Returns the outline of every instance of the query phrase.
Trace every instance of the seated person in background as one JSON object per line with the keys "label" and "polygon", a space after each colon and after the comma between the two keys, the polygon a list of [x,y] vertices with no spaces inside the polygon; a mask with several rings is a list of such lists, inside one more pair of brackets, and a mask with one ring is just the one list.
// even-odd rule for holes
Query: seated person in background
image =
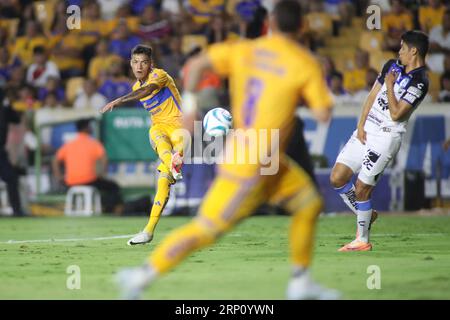
{"label": "seated person in background", "polygon": [[345,71],[343,77],[345,91],[346,90],[352,93],[362,89],[366,86],[366,74],[369,67],[369,55],[367,51],[358,48],[355,52],[355,66],[353,69]]}
{"label": "seated person in background", "polygon": [[331,74],[331,80],[330,89],[332,93],[332,95],[336,104],[343,104],[348,102],[351,101],[351,95],[344,89],[343,84],[343,77],[342,73],[336,71]]}
{"label": "seated person in background", "polygon": [[39,109],[41,107],[41,103],[37,100],[36,95],[35,88],[29,85],[25,85],[19,89],[17,99],[12,100],[12,105],[14,109],[15,110],[20,112],[31,111]]}
{"label": "seated person in background", "polygon": [[359,104],[363,103],[370,91],[376,79],[377,79],[378,73],[375,69],[371,68],[367,70],[365,78],[365,83],[366,81],[365,87],[357,91],[353,94],[353,99],[355,103]]}
{"label": "seated person in background", "polygon": [[441,0],[428,0],[428,5],[419,7],[418,16],[419,21],[421,30],[427,33],[434,27],[440,25],[442,20],[443,15],[446,9],[445,5],[443,4]]}
{"label": "seated person in background", "polygon": [[102,83],[98,90],[100,93],[106,97],[109,102],[119,97],[128,93],[132,90],[131,81],[125,76],[125,68],[123,60],[118,61],[114,60],[108,69],[107,74],[107,78]]}
{"label": "seated person in background", "polygon": [[437,73],[444,73],[444,65],[445,55],[450,53],[450,9],[444,13],[442,20],[442,25],[435,26],[430,32],[429,37],[430,45],[429,49],[429,53],[427,57],[427,64],[431,71]]}
{"label": "seated person in background", "polygon": [[10,55],[8,49],[5,47],[0,47],[0,86],[3,87],[5,86],[7,82],[11,79],[11,75],[14,68],[15,67],[20,65],[20,61],[16,56],[15,58]]}
{"label": "seated person in background", "polygon": [[402,34],[407,31],[413,29],[413,18],[411,14],[404,6],[404,0],[391,0],[391,10],[383,16],[382,21],[382,29],[385,34],[384,35],[385,41],[384,45],[384,49],[396,52],[400,49],[400,40]]}
{"label": "seated person in background", "polygon": [[120,57],[114,54],[109,51],[109,40],[106,38],[102,38],[96,46],[96,55],[92,59],[89,64],[88,70],[88,74],[89,78],[98,81],[102,70],[106,70],[116,61],[121,61]]}
{"label": "seated person in background", "polygon": [[61,78],[65,79],[82,75],[84,71],[85,65],[82,55],[84,49],[84,45],[82,41],[82,37],[80,33],[73,30],[68,30],[66,24],[66,19],[64,15],[63,17],[58,17],[54,22],[49,40],[51,51],[51,60],[55,62],[61,74]]}
{"label": "seated person in background", "polygon": [[319,61],[320,60],[323,72],[324,73],[327,85],[330,89],[331,86],[331,82],[332,74],[336,71],[337,71],[335,64],[332,58],[328,56],[318,56]]}
{"label": "seated person in background", "polygon": [[52,77],[60,78],[60,74],[59,70],[57,66],[54,62],[48,60],[47,52],[45,47],[41,46],[38,46],[33,49],[33,62],[28,68],[26,78],[27,83],[36,87],[45,87],[49,78]]}
{"label": "seated person in background", "polygon": [[107,104],[107,99],[101,94],[97,91],[97,87],[95,81],[91,79],[86,79],[83,84],[82,92],[78,94],[74,102],[73,108],[77,109],[90,108],[99,111],[103,106]]}
{"label": "seated person in background", "polygon": [[339,17],[342,25],[346,26],[350,26],[352,18],[354,14],[355,9],[353,6],[352,1],[348,0],[324,0],[324,8],[327,13],[335,17]]}
{"label": "seated person in background", "polygon": [[[141,39],[143,41],[151,41],[155,43],[159,43],[170,34],[171,30],[170,20],[161,17],[160,13],[156,10],[154,6],[148,4],[143,10],[141,15],[140,13],[140,19],[138,27],[137,34]],[[128,50],[128,54],[132,50]]]}
{"label": "seated person in background", "polygon": [[54,92],[49,92],[46,96],[42,106],[41,109],[60,109],[64,108],[64,106],[58,98],[57,94]]}
{"label": "seated person in background", "polygon": [[441,90],[439,93],[439,102],[450,102],[450,71],[448,71],[442,75],[441,78],[440,85],[441,83]]}
{"label": "seated person in background", "polygon": [[29,66],[33,61],[33,51],[35,47],[40,46],[44,46],[48,43],[41,31],[41,25],[36,21],[28,21],[26,24],[25,34],[16,38],[13,49],[13,56],[18,58],[24,66]]}
{"label": "seated person in background", "polygon": [[109,51],[112,53],[117,55],[121,57],[125,60],[131,59],[130,53],[133,48],[141,42],[140,38],[130,33],[126,21],[121,21],[118,25],[114,31],[112,35],[112,39],[110,42]]}
{"label": "seated person in background", "polygon": [[65,102],[65,91],[58,78],[53,76],[48,78],[47,82],[45,87],[39,88],[37,93],[37,97],[39,101],[45,101],[47,97],[50,93],[55,95],[58,102],[63,103]]}
{"label": "seated person in background", "polygon": [[[88,119],[81,119],[76,122],[76,126],[78,133],[77,137],[73,140],[63,145],[57,152],[52,161],[52,167],[55,178],[62,182],[69,187],[80,185],[87,185],[95,187],[100,191],[101,195],[103,211],[109,213],[121,214],[123,210],[123,203],[119,187],[115,182],[105,179],[100,175],[106,174],[107,168],[107,158],[105,150],[101,143],[90,136],[91,131]],[[65,178],[63,175],[60,168],[62,162],[65,168]],[[96,171],[98,161],[100,164],[100,171],[102,174],[98,175]]]}

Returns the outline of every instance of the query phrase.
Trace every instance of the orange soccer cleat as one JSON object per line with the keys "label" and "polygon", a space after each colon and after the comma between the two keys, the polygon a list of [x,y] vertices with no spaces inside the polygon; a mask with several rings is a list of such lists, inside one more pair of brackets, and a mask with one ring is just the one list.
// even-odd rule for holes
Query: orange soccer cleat
{"label": "orange soccer cleat", "polygon": [[340,252],[357,251],[368,251],[372,250],[372,244],[370,243],[363,242],[356,239],[337,250]]}

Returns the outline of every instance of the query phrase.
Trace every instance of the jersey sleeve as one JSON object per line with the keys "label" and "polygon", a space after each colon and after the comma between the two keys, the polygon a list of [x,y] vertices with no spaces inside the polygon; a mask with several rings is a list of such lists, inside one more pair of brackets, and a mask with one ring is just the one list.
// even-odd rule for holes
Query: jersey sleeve
{"label": "jersey sleeve", "polygon": [[422,101],[425,97],[428,91],[428,80],[421,77],[413,77],[405,90],[401,96],[399,100],[404,100],[414,108],[416,108]]}
{"label": "jersey sleeve", "polygon": [[313,60],[310,66],[310,72],[307,80],[301,92],[301,99],[305,101],[308,107],[312,109],[325,108],[331,108],[334,102],[325,80],[325,77],[319,64],[317,61]]}
{"label": "jersey sleeve", "polygon": [[168,76],[166,72],[164,70],[158,69],[151,73],[147,81],[147,85],[154,84],[155,84],[160,88],[162,88],[166,86],[168,81]]}
{"label": "jersey sleeve", "polygon": [[377,80],[382,86],[384,83],[384,79],[386,75],[389,71],[391,67],[396,61],[395,59],[392,59],[390,60],[384,64],[384,65],[381,72],[379,74],[377,78]]}
{"label": "jersey sleeve", "polygon": [[230,71],[231,60],[233,47],[232,43],[227,42],[220,43],[214,44],[209,47],[207,51],[207,55],[211,62],[213,69],[219,74],[223,76],[229,75]]}

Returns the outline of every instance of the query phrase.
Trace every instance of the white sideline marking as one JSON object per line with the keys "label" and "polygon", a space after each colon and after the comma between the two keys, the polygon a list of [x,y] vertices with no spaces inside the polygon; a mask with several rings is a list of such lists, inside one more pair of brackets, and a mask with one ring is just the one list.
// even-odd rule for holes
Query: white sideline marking
{"label": "white sideline marking", "polygon": [[2,244],[10,244],[31,243],[43,243],[64,242],[85,241],[95,241],[108,240],[117,239],[128,238],[134,236],[135,234],[131,235],[121,235],[113,236],[101,237],[79,238],[56,239],[49,239],[27,240],[10,240],[2,242],[0,242]]}
{"label": "white sideline marking", "polygon": [[[88,241],[97,241],[118,239],[129,238],[136,234],[130,235],[122,235],[101,237],[79,238],[55,239],[48,239],[26,240],[11,240],[0,242],[0,244],[10,244],[33,243],[46,243],[65,242]],[[390,237],[394,236],[417,237],[442,236],[446,236],[450,234],[450,233],[420,233],[416,234],[402,233],[374,233],[371,237]],[[324,237],[342,237],[351,236],[348,234],[317,234],[317,238]],[[251,234],[232,233],[226,236],[242,237]]]}

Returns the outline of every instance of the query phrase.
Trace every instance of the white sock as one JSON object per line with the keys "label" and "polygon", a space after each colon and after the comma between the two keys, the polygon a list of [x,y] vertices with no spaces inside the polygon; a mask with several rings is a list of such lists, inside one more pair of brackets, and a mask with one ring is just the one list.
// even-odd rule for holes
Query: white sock
{"label": "white sock", "polygon": [[372,210],[371,199],[364,201],[357,201],[357,222],[358,240],[368,243],[369,241],[369,228],[372,212]]}
{"label": "white sock", "polygon": [[353,213],[357,214],[356,200],[355,187],[354,185],[351,181],[349,182],[343,186],[338,188],[334,188],[337,193],[338,191],[338,193],[343,200],[344,202],[350,209]]}

